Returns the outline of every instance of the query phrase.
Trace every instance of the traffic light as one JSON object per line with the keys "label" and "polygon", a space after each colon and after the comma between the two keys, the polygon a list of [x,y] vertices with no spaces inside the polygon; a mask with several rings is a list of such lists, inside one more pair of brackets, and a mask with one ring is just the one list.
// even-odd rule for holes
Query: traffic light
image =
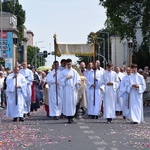
{"label": "traffic light", "polygon": [[48,55],[47,51],[43,51],[43,56],[45,59]]}

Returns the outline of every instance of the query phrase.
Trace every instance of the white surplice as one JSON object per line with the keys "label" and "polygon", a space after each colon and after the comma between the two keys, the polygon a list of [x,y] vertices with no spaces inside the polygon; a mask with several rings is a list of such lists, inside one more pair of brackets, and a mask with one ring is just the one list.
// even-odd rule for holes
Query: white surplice
{"label": "white surplice", "polygon": [[[119,83],[119,88],[117,89],[116,102],[116,111],[123,111],[123,99],[124,98],[120,97],[120,86],[122,79],[125,75],[123,73],[119,72],[118,74],[117,72],[117,76],[119,80],[120,78]],[[120,80],[121,80],[121,81],[120,82]]]}
{"label": "white surplice", "polygon": [[129,93],[127,92],[128,88],[128,77],[130,76],[127,75],[125,76],[124,76],[120,84],[120,96],[123,100],[123,116],[128,117],[126,118],[130,118],[129,107]]}
{"label": "white surplice", "polygon": [[[61,76],[60,80],[61,84],[63,87],[63,102],[62,100],[63,106],[63,114],[66,116],[74,116],[76,111],[77,99],[77,94],[79,87],[78,83],[82,82],[81,81],[81,79],[77,71],[74,69],[73,68],[69,69],[68,68],[66,69],[61,72]],[[71,79],[67,79],[65,78],[69,75],[73,76],[72,77]]]}
{"label": "white surplice", "polygon": [[27,95],[23,98],[25,98],[25,104],[26,102],[25,108],[25,112],[23,113],[29,113],[30,112],[31,104],[31,89],[32,83],[34,79],[33,73],[30,69],[26,68],[27,69],[22,69],[18,72],[20,73],[25,77],[27,84]]}
{"label": "white surplice", "polygon": [[[104,85],[104,101],[103,99],[104,103],[104,118],[115,118],[116,116],[115,112],[116,96],[116,92],[118,88],[119,84],[119,80],[116,73],[117,72],[111,71],[106,70],[103,75],[102,78],[102,82]],[[114,84],[110,86],[107,85],[108,82],[112,82]]]}
{"label": "white surplice", "polygon": [[26,80],[24,76],[20,74],[17,75],[17,85],[18,85],[21,87],[17,89],[17,106],[16,103],[16,91],[15,93],[16,89],[15,87],[16,83],[16,78],[13,79],[14,73],[10,73],[12,74],[8,75],[7,80],[6,78],[7,90],[6,88],[7,94],[7,116],[10,117],[14,118],[19,117],[23,117],[24,110],[24,106],[25,102],[24,97],[25,96],[27,95],[26,90],[27,87],[25,86],[27,85]]}
{"label": "white surplice", "polygon": [[[61,115],[62,103],[62,95],[61,97],[62,92],[62,88],[59,83],[57,86],[57,92],[56,91],[56,83],[55,85],[56,80],[56,76],[54,76],[55,72],[55,70],[54,68],[51,72],[50,71],[46,77],[46,81],[49,87],[49,110],[50,110],[49,114],[50,112],[49,116],[59,116]],[[57,70],[57,83],[59,80],[61,71],[59,70]],[[55,94],[57,93],[57,95]]]}
{"label": "white surplice", "polygon": [[[143,77],[143,76],[138,73],[133,73],[129,76],[128,81],[128,92],[130,95],[130,107],[129,105],[130,111],[130,118],[131,122],[137,122],[139,123],[144,122],[143,107],[143,93],[146,89],[146,86],[145,81]],[[134,84],[138,84],[139,86],[139,88],[135,88],[131,86]]]}
{"label": "white surplice", "polygon": [[[101,78],[103,74],[104,73],[98,70],[95,71],[93,70],[89,72],[87,78],[86,85],[87,83],[87,98],[88,104],[87,111],[88,115],[93,115],[98,116],[101,106],[102,100],[102,93],[100,89],[101,85]],[[95,76],[97,80],[98,81],[95,81],[96,86],[94,91],[94,87],[90,86],[93,84],[94,84],[94,74]],[[94,95],[95,93],[95,97]]]}

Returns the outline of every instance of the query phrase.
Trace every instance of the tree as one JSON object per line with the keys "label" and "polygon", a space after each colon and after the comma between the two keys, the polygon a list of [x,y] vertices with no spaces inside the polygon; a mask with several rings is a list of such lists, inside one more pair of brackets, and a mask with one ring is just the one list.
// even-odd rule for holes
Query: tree
{"label": "tree", "polygon": [[[95,48],[97,55],[98,53],[102,56],[104,57],[96,56],[95,60],[99,59],[101,63],[101,64],[106,63],[106,61],[107,59],[107,62],[111,60],[111,58],[109,58],[109,60],[108,61],[108,57],[108,32],[110,36],[115,34],[110,30],[106,28],[107,29],[102,29],[96,32],[93,32],[89,33],[88,37],[87,35],[87,43],[94,43],[94,37],[96,40],[95,44]],[[84,57],[82,56],[77,56],[79,59],[78,63],[82,62],[82,61],[86,63],[87,64],[89,62],[93,61],[93,56]],[[105,57],[106,60],[104,60]],[[110,56],[110,52],[109,55]],[[110,47],[109,48],[110,50]]]}
{"label": "tree", "polygon": [[143,42],[144,44],[148,44],[148,41],[150,37],[150,19],[149,21],[150,15],[150,1],[148,0],[124,0],[126,1],[120,0],[100,0],[100,4],[107,10],[107,20],[109,20],[109,26],[110,24],[112,28],[117,31],[122,38],[129,38],[136,39],[135,35],[136,31],[136,27],[141,27],[142,29]]}
{"label": "tree", "polygon": [[41,55],[36,55],[41,53],[39,53],[40,51],[41,50],[37,47],[32,46],[28,46],[27,49],[27,62],[33,66],[35,66],[36,62],[37,63],[37,67],[45,65],[46,59]]}
{"label": "tree", "polygon": [[[105,8],[106,8],[107,19],[105,24],[107,29],[108,29],[112,32],[114,32],[121,37],[121,39],[125,38],[128,40],[132,39],[133,41],[134,46],[135,48],[137,44],[136,35],[137,27],[140,27],[142,31],[142,34],[143,40],[140,47],[139,48],[139,52],[137,53],[134,52],[133,57],[133,62],[138,64],[139,66],[143,68],[145,65],[149,65],[150,63],[150,18],[150,0],[104,0],[100,0],[100,5],[101,5]],[[141,57],[143,61],[141,61]]]}
{"label": "tree", "polygon": [[5,12],[9,12],[13,14],[17,17],[17,28],[19,32],[18,31],[18,36],[19,42],[20,44],[23,38],[24,30],[24,26],[26,15],[25,11],[23,10],[22,5],[20,5],[18,0],[12,0],[10,1],[4,2],[2,3],[3,7],[3,11]]}

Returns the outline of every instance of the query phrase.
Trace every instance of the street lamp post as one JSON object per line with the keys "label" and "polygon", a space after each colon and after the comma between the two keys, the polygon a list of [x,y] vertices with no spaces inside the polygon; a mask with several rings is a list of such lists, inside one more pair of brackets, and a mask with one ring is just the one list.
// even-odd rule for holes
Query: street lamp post
{"label": "street lamp post", "polygon": [[110,60],[110,49],[109,51],[110,46],[110,42],[109,39],[110,41],[109,36],[109,32],[105,32],[101,31],[103,32],[99,31],[101,33],[107,34],[108,40],[108,63]]}
{"label": "street lamp post", "polygon": [[0,35],[1,40],[1,44],[0,47],[1,45],[1,50],[0,55],[2,58],[3,48],[3,13],[2,9],[3,11],[2,4],[2,0],[0,1],[1,5],[1,20],[0,18],[1,22],[1,37]]}
{"label": "street lamp post", "polygon": [[123,40],[122,45],[123,43],[124,53],[124,61],[123,63],[125,66],[126,62],[126,44],[127,44],[126,40]]}
{"label": "street lamp post", "polygon": [[[42,59],[43,55],[40,55],[40,66],[42,66]],[[42,48],[46,48],[44,47],[40,47],[40,50],[43,54],[43,51],[41,51]]]}
{"label": "street lamp post", "polygon": [[[100,39],[103,40],[103,55],[105,58],[105,38],[101,38],[97,37],[96,39]],[[97,52],[100,54],[100,50]],[[103,67],[105,68],[105,62]],[[96,55],[99,56],[100,56],[100,55]],[[100,47],[98,48],[100,49]]]}
{"label": "street lamp post", "polygon": [[104,60],[106,65],[108,63],[105,57],[102,55],[98,53],[97,56],[101,56]]}
{"label": "street lamp post", "polygon": [[[43,41],[37,41],[37,42],[35,42],[35,48],[36,48],[38,43],[42,43]],[[35,66],[35,68],[37,68],[37,57],[36,57],[36,59],[35,59],[35,65],[34,66]],[[37,51],[35,51],[35,55],[37,56],[38,53],[37,53]],[[36,49],[35,49],[36,50]]]}
{"label": "street lamp post", "polygon": [[133,49],[133,43],[131,39],[128,43],[129,53],[129,65],[131,68],[132,61]]}

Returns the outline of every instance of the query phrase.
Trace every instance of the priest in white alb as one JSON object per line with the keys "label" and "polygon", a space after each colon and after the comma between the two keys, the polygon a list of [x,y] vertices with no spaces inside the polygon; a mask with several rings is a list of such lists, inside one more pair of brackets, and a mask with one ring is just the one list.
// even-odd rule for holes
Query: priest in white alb
{"label": "priest in white alb", "polygon": [[27,82],[27,95],[23,98],[25,98],[25,112],[24,113],[28,115],[29,116],[30,116],[31,102],[31,89],[32,83],[34,79],[33,72],[29,69],[27,67],[27,62],[24,61],[22,64],[23,68],[19,71],[25,78]]}
{"label": "priest in white alb", "polygon": [[117,76],[116,72],[115,72],[112,70],[113,64],[109,63],[107,65],[107,69],[104,73],[102,78],[102,82],[104,85],[104,113],[103,117],[107,119],[107,123],[111,123],[112,119],[116,117],[115,110],[116,98],[117,90],[119,86],[119,80]]}
{"label": "priest in white alb", "polygon": [[86,84],[87,84],[87,96],[88,104],[87,111],[88,115],[94,119],[94,118],[98,119],[99,112],[101,107],[102,101],[102,94],[101,87],[102,89],[101,79],[103,74],[104,73],[99,70],[98,69],[98,65],[95,61],[95,63],[93,63],[93,70],[88,73]]}
{"label": "priest in white alb", "polygon": [[131,73],[131,69],[132,68],[128,67],[126,69],[126,74],[122,79],[120,85],[120,93],[119,94],[123,101],[123,110],[122,114],[124,119],[129,118],[130,117],[129,108],[129,93],[127,92],[128,88],[128,79]]}
{"label": "priest in white alb", "polygon": [[59,83],[59,80],[61,71],[58,69],[59,65],[58,61],[54,61],[53,64],[54,68],[51,72],[50,71],[46,77],[46,83],[48,84],[49,88],[49,107],[50,113],[49,111],[49,116],[54,117],[55,120],[58,120],[60,115],[61,115],[62,103],[62,95],[61,97],[62,92],[62,88]]}
{"label": "priest in white alb", "polygon": [[124,98],[120,97],[120,86],[122,79],[125,75],[121,72],[120,73],[120,69],[117,65],[115,68],[115,71],[119,80],[119,88],[117,89],[116,100],[116,115],[119,116],[117,115],[122,115],[123,107],[123,99]]}
{"label": "priest in white alb", "polygon": [[6,80],[7,87],[6,92],[7,90],[7,115],[8,117],[12,117],[14,122],[16,122],[19,117],[19,121],[24,121],[23,117],[24,111],[24,105],[25,101],[24,100],[24,96],[26,96],[27,95],[26,90],[26,85],[27,85],[25,77],[19,73],[19,69],[20,68],[16,67],[14,68],[14,72],[9,75],[8,76]]}
{"label": "priest in white alb", "polygon": [[75,114],[76,110],[77,100],[77,93],[81,83],[80,84],[81,80],[81,79],[78,73],[75,69],[72,68],[72,60],[67,58],[66,63],[67,68],[61,72],[61,76],[60,80],[61,84],[63,87],[63,115],[65,115],[68,119],[68,123],[72,123],[73,122],[73,118]]}
{"label": "priest in white alb", "polygon": [[135,64],[134,64],[130,67],[132,67],[132,74],[129,76],[128,81],[128,92],[130,95],[130,107],[129,105],[130,111],[130,119],[131,123],[137,124],[143,122],[144,122],[143,107],[143,94],[146,89],[146,84],[143,76],[141,75],[137,72],[137,67],[139,67]]}

